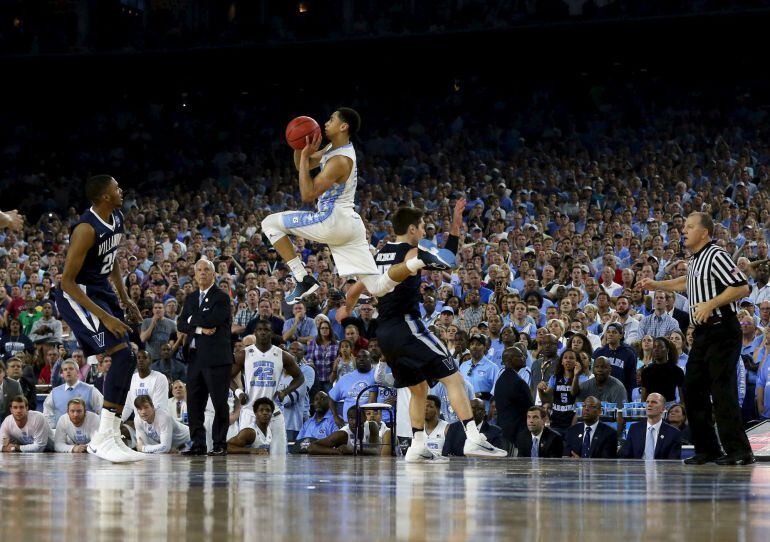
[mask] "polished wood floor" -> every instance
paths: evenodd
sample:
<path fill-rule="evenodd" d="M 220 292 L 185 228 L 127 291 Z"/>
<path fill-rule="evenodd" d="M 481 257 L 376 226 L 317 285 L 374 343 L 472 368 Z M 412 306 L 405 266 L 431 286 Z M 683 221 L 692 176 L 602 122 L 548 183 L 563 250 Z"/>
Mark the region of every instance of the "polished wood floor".
<path fill-rule="evenodd" d="M 373 541 L 378 540 L 450 541 L 527 540 L 550 542 L 557 540 L 621 540 L 770 541 L 770 464 L 747 467 L 686 467 L 677 462 L 647 464 L 637 461 L 480 460 L 457 459 L 444 466 L 406 465 L 403 461 L 385 458 L 233 457 L 221 459 L 162 456 L 131 465 L 111 465 L 93 457 L 56 454 L 30 456 L 0 455 L 0 540 L 111 540 L 143 542 L 153 540 Z"/>

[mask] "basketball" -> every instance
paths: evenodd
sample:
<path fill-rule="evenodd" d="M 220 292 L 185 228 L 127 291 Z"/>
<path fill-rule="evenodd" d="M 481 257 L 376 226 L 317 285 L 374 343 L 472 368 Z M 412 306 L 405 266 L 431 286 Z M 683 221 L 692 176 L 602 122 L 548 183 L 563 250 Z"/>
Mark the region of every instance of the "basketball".
<path fill-rule="evenodd" d="M 296 150 L 301 150 L 306 145 L 305 138 L 308 137 L 312 139 L 316 134 L 320 134 L 321 130 L 319 125 L 313 118 L 306 116 L 301 116 L 292 120 L 287 126 L 285 134 L 286 140 L 290 147 Z"/>

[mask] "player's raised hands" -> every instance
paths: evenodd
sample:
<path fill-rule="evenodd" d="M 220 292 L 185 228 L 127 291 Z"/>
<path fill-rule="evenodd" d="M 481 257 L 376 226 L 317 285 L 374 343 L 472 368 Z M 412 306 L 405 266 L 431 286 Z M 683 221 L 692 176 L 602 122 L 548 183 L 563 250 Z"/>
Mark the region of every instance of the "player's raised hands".
<path fill-rule="evenodd" d="M 302 150 L 301 153 L 302 158 L 309 158 L 313 154 L 319 150 L 322 139 L 321 134 L 317 132 L 312 139 L 308 136 L 305 137 L 305 146 Z"/>
<path fill-rule="evenodd" d="M 130 326 L 123 322 L 119 319 L 113 316 L 108 314 L 102 320 L 105 326 L 115 337 L 120 338 L 123 334 L 131 332 Z"/>
<path fill-rule="evenodd" d="M 459 197 L 456 202 L 453 213 L 453 221 L 459 224 L 462 220 L 463 213 L 465 209 L 466 203 L 466 197 Z"/>

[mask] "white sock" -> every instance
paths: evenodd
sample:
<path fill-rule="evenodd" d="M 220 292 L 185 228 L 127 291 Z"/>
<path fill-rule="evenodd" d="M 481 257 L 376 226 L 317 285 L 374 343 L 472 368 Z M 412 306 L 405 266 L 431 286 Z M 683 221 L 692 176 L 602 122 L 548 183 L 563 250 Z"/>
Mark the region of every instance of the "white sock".
<path fill-rule="evenodd" d="M 424 444 L 427 440 L 427 435 L 425 431 L 423 430 L 424 431 L 419 431 L 413 434 L 413 443 L 422 444 Z"/>
<path fill-rule="evenodd" d="M 299 257 L 295 257 L 295 258 L 287 262 L 292 274 L 297 282 L 301 282 L 307 274 L 304 264 Z"/>
<path fill-rule="evenodd" d="M 100 423 L 98 431 L 100 433 L 104 432 L 113 433 L 114 431 L 114 425 L 116 417 L 115 413 L 104 407 L 101 412 Z"/>
<path fill-rule="evenodd" d="M 478 428 L 474 420 L 470 420 L 465 426 L 465 430 L 467 438 L 478 439 L 479 433 Z"/>
<path fill-rule="evenodd" d="M 414 258 L 409 259 L 404 262 L 409 270 L 412 272 L 416 272 L 420 270 L 426 266 L 426 264 L 418 258 L 414 256 Z"/>

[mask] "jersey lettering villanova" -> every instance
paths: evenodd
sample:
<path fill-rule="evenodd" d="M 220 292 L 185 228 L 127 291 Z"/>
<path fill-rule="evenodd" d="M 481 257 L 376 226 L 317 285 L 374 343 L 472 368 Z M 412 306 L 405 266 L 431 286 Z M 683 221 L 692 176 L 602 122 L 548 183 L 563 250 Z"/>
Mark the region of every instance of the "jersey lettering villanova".
<path fill-rule="evenodd" d="M 108 288 L 108 278 L 112 270 L 118 247 L 122 240 L 124 229 L 124 221 L 123 214 L 118 210 L 112 212 L 112 224 L 105 223 L 97 214 L 92 208 L 81 215 L 78 222 L 73 228 L 82 223 L 87 223 L 95 229 L 95 240 L 93 246 L 88 250 L 81 269 L 76 278 L 76 284 Z"/>
<path fill-rule="evenodd" d="M 391 319 L 402 321 L 407 314 L 419 319 L 420 315 L 419 304 L 420 274 L 410 277 L 397 285 L 394 290 L 378 299 L 378 321 L 382 322 Z M 408 252 L 415 247 L 407 243 L 388 243 L 375 255 L 375 261 L 381 274 L 386 273 L 391 266 L 403 262 Z"/>

